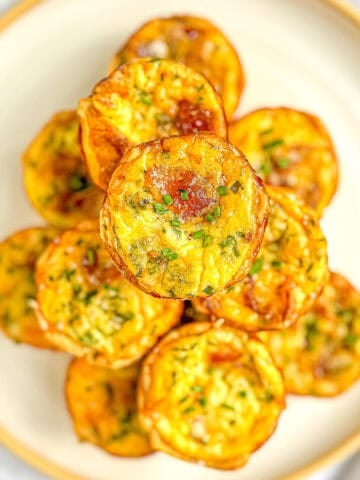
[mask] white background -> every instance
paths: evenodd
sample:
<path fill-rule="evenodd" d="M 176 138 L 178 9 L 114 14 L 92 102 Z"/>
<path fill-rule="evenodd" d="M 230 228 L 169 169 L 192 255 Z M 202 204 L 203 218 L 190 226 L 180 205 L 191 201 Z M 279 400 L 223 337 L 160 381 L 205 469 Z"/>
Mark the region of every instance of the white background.
<path fill-rule="evenodd" d="M 26 465 L 6 450 L 0 447 L 0 480 L 49 480 L 49 478 L 39 473 Z M 354 458 L 342 464 L 333 467 L 324 471 L 319 472 L 306 480 L 360 480 L 360 454 Z M 13 0 L 0 0 L 0 14 L 11 5 L 17 2 Z M 360 6 L 360 0 L 348 0 L 359 8 Z"/>

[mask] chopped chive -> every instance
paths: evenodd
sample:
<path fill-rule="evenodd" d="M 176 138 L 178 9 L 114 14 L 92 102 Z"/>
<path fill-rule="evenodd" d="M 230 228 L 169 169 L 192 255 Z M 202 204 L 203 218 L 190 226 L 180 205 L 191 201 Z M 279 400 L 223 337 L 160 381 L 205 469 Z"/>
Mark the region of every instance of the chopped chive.
<path fill-rule="evenodd" d="M 171 248 L 163 248 L 161 251 L 161 255 L 166 258 L 166 259 L 170 261 L 178 258 L 178 254 L 170 249 Z"/>
<path fill-rule="evenodd" d="M 200 385 L 195 385 L 191 387 L 191 390 L 195 392 L 201 392 L 203 391 L 203 387 Z"/>
<path fill-rule="evenodd" d="M 214 219 L 213 214 L 212 216 L 209 212 L 208 215 L 207 213 L 205 217 L 206 221 L 208 221 L 210 223 L 214 221 Z"/>
<path fill-rule="evenodd" d="M 159 214 L 164 214 L 168 211 L 164 206 L 163 204 L 155 202 L 153 205 L 154 211 Z"/>
<path fill-rule="evenodd" d="M 280 268 L 282 266 L 282 262 L 278 260 L 273 260 L 275 261 L 272 261 L 271 265 L 276 268 Z"/>
<path fill-rule="evenodd" d="M 165 204 L 167 205 L 171 205 L 173 202 L 173 200 L 170 194 L 167 193 L 162 197 Z"/>
<path fill-rule="evenodd" d="M 170 220 L 170 225 L 176 227 L 177 227 L 181 226 L 181 222 L 177 219 L 174 219 Z"/>
<path fill-rule="evenodd" d="M 205 235 L 205 231 L 203 230 L 198 230 L 192 233 L 192 237 L 195 239 L 199 239 L 204 237 Z"/>
<path fill-rule="evenodd" d="M 215 289 L 210 285 L 206 286 L 203 290 L 203 294 L 204 293 L 208 295 L 212 295 L 214 293 Z"/>
<path fill-rule="evenodd" d="M 266 158 L 260 167 L 259 170 L 262 171 L 265 176 L 266 176 L 270 175 L 273 169 L 272 163 L 271 162 L 269 158 Z"/>
<path fill-rule="evenodd" d="M 196 409 L 193 407 L 187 407 L 184 411 L 183 409 L 183 414 L 187 414 L 192 412 Z"/>
<path fill-rule="evenodd" d="M 233 183 L 233 184 L 230 188 L 232 192 L 236 194 L 237 193 L 238 193 L 240 186 L 241 188 L 241 184 L 238 180 Z"/>
<path fill-rule="evenodd" d="M 238 237 L 241 238 L 245 236 L 244 232 L 240 231 L 238 231 L 234 234 Z"/>
<path fill-rule="evenodd" d="M 218 186 L 217 190 L 219 195 L 222 196 L 226 196 L 227 194 L 227 189 L 225 185 L 221 185 L 223 186 Z"/>
<path fill-rule="evenodd" d="M 256 259 L 251 268 L 249 272 L 249 275 L 253 275 L 258 273 L 262 270 L 263 264 L 263 259 L 261 258 L 257 258 L 259 259 Z"/>
<path fill-rule="evenodd" d="M 144 94 L 143 93 L 140 97 L 141 102 L 145 105 L 150 106 L 152 103 L 150 99 Z"/>
<path fill-rule="evenodd" d="M 89 187 L 90 185 L 87 179 L 84 175 L 77 174 L 73 174 L 69 179 L 69 186 L 71 190 L 75 192 L 84 190 L 85 189 Z"/>
<path fill-rule="evenodd" d="M 205 407 L 207 405 L 207 401 L 205 397 L 202 397 L 198 399 L 199 404 L 203 407 Z"/>
<path fill-rule="evenodd" d="M 263 144 L 262 147 L 265 150 L 270 150 L 277 147 L 285 143 L 284 142 L 282 139 L 276 139 L 274 140 Z"/>
<path fill-rule="evenodd" d="M 343 341 L 345 346 L 348 348 L 351 348 L 355 346 L 357 342 L 359 337 L 357 335 L 350 333 L 345 336 Z"/>
<path fill-rule="evenodd" d="M 243 398 L 245 398 L 247 396 L 247 392 L 245 391 L 242 391 L 238 392 L 238 395 Z"/>
<path fill-rule="evenodd" d="M 179 401 L 178 403 L 181 404 L 185 402 L 189 397 L 187 394 L 186 396 L 182 397 Z"/>
<path fill-rule="evenodd" d="M 274 129 L 271 127 L 265 129 L 261 131 L 260 130 L 260 135 L 266 135 L 272 133 Z"/>
<path fill-rule="evenodd" d="M 89 266 L 93 266 L 95 265 L 95 261 L 96 255 L 94 249 L 90 248 L 88 250 L 87 248 L 86 256 L 87 262 Z"/>
<path fill-rule="evenodd" d="M 188 195 L 187 191 L 183 190 L 180 190 L 180 196 L 182 200 L 187 201 L 188 199 Z"/>
<path fill-rule="evenodd" d="M 221 407 L 225 408 L 229 410 L 235 411 L 235 408 L 232 406 L 226 403 L 222 403 L 221 406 Z"/>
<path fill-rule="evenodd" d="M 203 241 L 202 245 L 204 248 L 210 246 L 212 242 L 212 238 L 211 235 L 205 235 L 203 239 Z"/>
<path fill-rule="evenodd" d="M 219 218 L 221 214 L 221 211 L 220 206 L 217 205 L 214 210 L 213 214 L 215 218 Z"/>
<path fill-rule="evenodd" d="M 290 160 L 288 158 L 284 157 L 280 158 L 276 162 L 279 167 L 279 168 L 284 169 L 288 167 L 290 162 Z"/>

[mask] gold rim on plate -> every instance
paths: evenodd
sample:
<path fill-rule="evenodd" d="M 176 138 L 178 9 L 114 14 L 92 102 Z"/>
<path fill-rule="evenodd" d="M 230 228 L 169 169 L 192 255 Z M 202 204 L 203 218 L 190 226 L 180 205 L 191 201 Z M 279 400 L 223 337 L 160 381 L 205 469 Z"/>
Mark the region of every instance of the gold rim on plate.
<path fill-rule="evenodd" d="M 26 446 L 20 441 L 7 432 L 4 428 L 0 426 L 0 443 L 2 444 L 24 461 L 40 471 L 58 480 L 88 480 L 60 467 Z M 278 480 L 300 480 L 316 471 L 348 457 L 353 453 L 360 449 L 360 431 L 345 439 L 336 447 L 330 450 L 305 466 L 283 477 Z M 9 26 L 25 13 L 33 7 L 45 1 L 46 0 L 22 0 L 0 17 L 0 32 Z M 342 0 L 314 0 L 326 4 L 352 22 L 356 27 L 360 29 L 360 12 L 354 7 Z"/>

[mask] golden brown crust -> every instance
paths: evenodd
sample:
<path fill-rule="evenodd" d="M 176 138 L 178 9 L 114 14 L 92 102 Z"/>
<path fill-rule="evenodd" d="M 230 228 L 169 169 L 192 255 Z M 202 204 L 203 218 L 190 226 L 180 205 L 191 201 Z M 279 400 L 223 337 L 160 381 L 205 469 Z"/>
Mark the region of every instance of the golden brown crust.
<path fill-rule="evenodd" d="M 136 60 L 120 67 L 109 76 L 97 84 L 89 97 L 80 101 L 78 110 L 81 126 L 81 139 L 82 149 L 93 181 L 102 189 L 106 189 L 112 173 L 129 147 L 158 138 L 204 131 L 209 131 L 225 137 L 227 133 L 227 126 L 220 98 L 205 77 L 182 64 L 168 60 L 148 59 L 144 58 Z"/>
<path fill-rule="evenodd" d="M 329 204 L 337 189 L 338 181 L 338 163 L 335 150 L 329 134 L 324 125 L 319 118 L 311 114 L 284 107 L 264 108 L 253 111 L 231 124 L 229 128 L 229 136 L 231 141 L 244 152 L 251 164 L 266 183 L 271 185 L 289 187 L 321 216 L 323 210 Z"/>
<path fill-rule="evenodd" d="M 312 211 L 291 192 L 281 187 L 268 187 L 267 191 L 270 199 L 271 211 L 260 252 L 249 273 L 246 278 L 229 289 L 226 293 L 212 296 L 206 299 L 193 299 L 193 306 L 199 313 L 212 315 L 216 318 L 223 318 L 230 325 L 252 331 L 287 327 L 303 314 L 310 309 L 328 279 L 327 253 L 326 240 Z"/>
<path fill-rule="evenodd" d="M 282 369 L 286 388 L 288 392 L 302 395 L 329 396 L 335 396 L 346 390 L 356 381 L 360 378 L 360 293 L 342 276 L 336 273 L 331 273 L 330 281 L 310 311 L 298 320 L 295 325 L 281 332 L 263 333 L 262 337 L 268 346 L 277 365 Z"/>
<path fill-rule="evenodd" d="M 78 137 L 79 122 L 75 111 L 67 111 L 55 114 L 35 137 L 24 153 L 23 157 L 24 181 L 27 194 L 31 202 L 40 215 L 51 224 L 59 228 L 70 228 L 77 225 L 81 221 L 89 217 L 94 217 L 98 215 L 103 199 L 103 193 L 91 183 L 86 167 L 81 158 Z"/>
<path fill-rule="evenodd" d="M 205 75 L 214 86 L 222 98 L 227 116 L 230 120 L 237 107 L 245 83 L 244 72 L 239 58 L 235 49 L 223 32 L 209 21 L 202 18 L 191 16 L 174 16 L 167 18 L 156 18 L 147 22 L 133 34 L 111 60 L 109 72 L 113 71 L 120 65 L 140 57 L 152 57 L 169 58 L 183 63 Z"/>
<path fill-rule="evenodd" d="M 47 330 L 47 336 L 60 348 L 76 356 L 84 356 L 92 363 L 113 368 L 119 368 L 135 362 L 151 349 L 161 336 L 179 322 L 183 307 L 181 302 L 159 300 L 145 294 L 137 289 L 120 274 L 101 243 L 97 220 L 91 229 L 91 223 L 81 224 L 80 228 L 64 232 L 58 240 L 48 247 L 39 261 L 36 275 L 39 316 L 42 323 Z"/>
<path fill-rule="evenodd" d="M 155 448 L 184 459 L 204 464 L 215 468 L 226 469 L 238 468 L 246 463 L 251 453 L 262 445 L 274 431 L 279 416 L 284 406 L 284 390 L 281 376 L 264 345 L 258 340 L 236 329 L 213 324 L 196 322 L 181 327 L 169 333 L 154 349 L 143 363 L 138 386 L 138 399 L 139 417 L 144 429 L 149 432 L 151 444 Z"/>
<path fill-rule="evenodd" d="M 46 338 L 44 333 L 41 329 L 35 314 L 35 302 L 36 292 L 34 276 L 36 261 L 46 247 L 59 233 L 56 229 L 49 227 L 35 227 L 19 231 L 11 235 L 0 243 L 0 329 L 10 338 L 19 343 L 25 343 L 40 348 L 56 349 L 54 345 Z"/>
<path fill-rule="evenodd" d="M 138 287 L 157 297 L 190 298 L 197 296 L 208 296 L 216 292 L 222 291 L 243 278 L 249 270 L 258 252 L 268 217 L 268 199 L 260 179 L 256 176 L 243 155 L 225 140 L 212 134 L 201 133 L 194 135 L 161 139 L 134 147 L 123 157 L 122 164 L 113 174 L 101 213 L 101 235 L 111 256 L 123 274 Z"/>
<path fill-rule="evenodd" d="M 68 367 L 65 385 L 65 395 L 68 409 L 72 418 L 74 429 L 80 441 L 85 441 L 93 444 L 113 455 L 124 457 L 139 457 L 153 453 L 147 436 L 140 426 L 137 414 L 136 399 L 136 386 L 139 366 L 135 365 L 117 370 L 112 370 L 91 365 L 85 359 L 74 359 Z"/>

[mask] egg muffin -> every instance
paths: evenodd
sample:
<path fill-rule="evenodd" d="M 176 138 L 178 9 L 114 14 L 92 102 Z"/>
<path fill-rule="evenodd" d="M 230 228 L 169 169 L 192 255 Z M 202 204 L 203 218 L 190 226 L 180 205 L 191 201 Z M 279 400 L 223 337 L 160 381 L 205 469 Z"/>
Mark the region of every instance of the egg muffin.
<path fill-rule="evenodd" d="M 137 413 L 136 398 L 136 389 L 139 367 L 135 365 L 115 370 L 100 367 L 89 364 L 85 359 L 77 358 L 72 361 L 68 367 L 65 388 L 65 392 L 68 409 L 71 415 L 74 429 L 80 441 L 89 442 L 116 456 L 127 457 L 138 457 L 146 455 L 152 452 L 147 435 L 140 426 Z"/>
<path fill-rule="evenodd" d="M 79 123 L 76 112 L 72 111 L 56 113 L 36 136 L 23 155 L 23 169 L 26 192 L 32 204 L 37 211 L 47 222 L 59 228 L 70 228 L 89 217 L 97 217 L 103 200 L 103 193 L 91 181 L 81 156 L 78 138 L 79 130 Z"/>
<path fill-rule="evenodd" d="M 260 246 L 268 215 L 268 199 L 260 179 L 256 176 L 243 155 L 225 140 L 213 134 L 201 133 L 182 137 L 178 136 L 157 140 L 131 148 L 123 158 L 122 164 L 113 174 L 101 213 L 101 231 L 102 237 L 114 261 L 123 272 L 135 285 L 154 296 L 187 299 L 197 296 L 205 297 L 223 290 L 244 277 L 250 269 Z"/>
<path fill-rule="evenodd" d="M 143 364 L 138 387 L 138 400 L 139 416 L 144 429 L 148 431 L 153 448 L 186 460 L 201 463 L 218 469 L 232 469 L 244 466 L 252 452 L 261 446 L 272 435 L 284 405 L 284 388 L 281 375 L 264 345 L 258 340 L 236 329 L 206 323 L 196 322 L 172 331 L 152 351 Z"/>
<path fill-rule="evenodd" d="M 222 98 L 227 116 L 229 120 L 237 107 L 245 83 L 244 72 L 238 54 L 224 33 L 211 22 L 202 18 L 191 16 L 173 16 L 168 18 L 156 18 L 144 24 L 131 36 L 111 60 L 109 71 L 111 72 L 120 65 L 139 57 L 166 58 L 184 63 L 195 70 L 204 74 L 210 81 Z"/>
<path fill-rule="evenodd" d="M 183 135 L 203 131 L 213 132 L 221 136 L 227 136 L 227 127 L 221 101 L 214 89 L 203 75 L 182 64 L 170 60 L 150 59 L 146 58 L 136 60 L 120 67 L 109 76 L 97 84 L 89 97 L 80 101 L 78 110 L 81 124 L 81 141 L 84 155 L 93 181 L 102 189 L 106 189 L 112 173 L 119 164 L 124 153 L 128 147 L 159 138 L 175 135 Z"/>
<path fill-rule="evenodd" d="M 0 330 L 17 343 L 24 343 L 41 348 L 53 348 L 52 344 L 45 336 L 38 322 L 35 311 L 35 299 L 36 295 L 35 278 L 35 265 L 38 258 L 49 244 L 59 233 L 56 229 L 49 227 L 35 227 L 19 231 L 11 235 L 0 243 Z"/>
<path fill-rule="evenodd" d="M 58 240 L 49 246 L 39 260 L 36 275 L 39 318 L 46 329 L 47 336 L 60 348 L 76 356 L 86 357 L 89 361 L 98 365 L 117 368 L 133 363 L 149 351 L 162 335 L 179 322 L 183 307 L 181 302 L 159 300 L 140 291 L 124 278 L 114 265 L 100 239 L 98 224 L 94 221 L 93 226 L 88 222 L 86 227 L 65 231 Z"/>
<path fill-rule="evenodd" d="M 275 329 L 287 327 L 303 314 L 310 309 L 328 279 L 327 252 L 327 243 L 314 214 L 294 193 L 282 187 L 268 187 L 267 192 L 270 199 L 271 210 L 261 249 L 246 278 L 229 289 L 222 295 L 215 295 L 205 300 L 196 298 L 192 303 L 199 312 L 210 314 L 218 318 L 224 318 L 226 322 L 236 327 L 251 331 L 266 329 Z"/>
<path fill-rule="evenodd" d="M 334 396 L 344 391 L 360 378 L 360 293 L 342 276 L 336 273 L 331 273 L 330 280 L 315 304 L 309 312 L 298 320 L 294 326 L 281 332 L 274 332 L 262 334 L 276 363 L 283 371 L 286 390 L 292 393 L 304 395 L 326 396 Z"/>
<path fill-rule="evenodd" d="M 231 141 L 244 152 L 250 163 L 267 184 L 291 188 L 296 193 L 312 208 L 316 211 L 319 216 L 331 200 L 337 189 L 338 181 L 338 163 L 334 147 L 329 134 L 321 120 L 314 115 L 288 108 L 265 108 L 253 111 L 231 124 L 229 128 L 229 136 Z"/>

